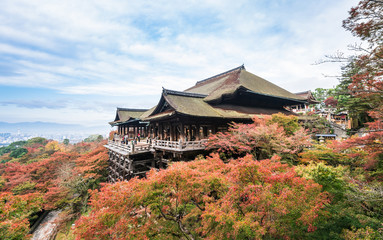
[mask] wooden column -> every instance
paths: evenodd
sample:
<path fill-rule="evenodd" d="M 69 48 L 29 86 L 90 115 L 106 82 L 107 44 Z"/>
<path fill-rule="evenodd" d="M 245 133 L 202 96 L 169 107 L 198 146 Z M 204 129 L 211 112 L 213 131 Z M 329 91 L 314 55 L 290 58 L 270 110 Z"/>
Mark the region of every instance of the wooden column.
<path fill-rule="evenodd" d="M 184 130 L 185 132 L 184 128 L 184 124 L 182 122 L 179 124 L 180 132 L 180 137 L 181 141 L 185 142 L 185 134 Z"/>
<path fill-rule="evenodd" d="M 158 134 L 158 139 L 163 140 L 163 127 L 162 123 L 159 123 Z"/>
<path fill-rule="evenodd" d="M 200 139 L 200 124 L 196 124 L 196 141 L 199 141 Z"/>
<path fill-rule="evenodd" d="M 173 124 L 170 123 L 169 126 L 170 131 L 170 135 L 169 138 L 170 136 L 170 141 L 174 141 L 174 136 L 173 135 L 174 133 L 173 128 Z"/>
<path fill-rule="evenodd" d="M 175 124 L 172 125 L 173 133 L 173 141 L 177 141 L 178 140 L 177 135 L 177 125 Z"/>

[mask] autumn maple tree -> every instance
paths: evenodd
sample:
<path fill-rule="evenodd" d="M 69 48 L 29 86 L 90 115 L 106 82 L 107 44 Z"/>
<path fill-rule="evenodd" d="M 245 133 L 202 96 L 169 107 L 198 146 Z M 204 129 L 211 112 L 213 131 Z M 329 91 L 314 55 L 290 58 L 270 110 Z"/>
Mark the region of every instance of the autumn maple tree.
<path fill-rule="evenodd" d="M 355 109 L 360 107 L 362 115 L 369 116 L 364 118 L 361 122 L 366 122 L 365 136 L 352 138 L 341 144 L 343 150 L 354 147 L 363 146 L 363 151 L 367 152 L 367 157 L 365 167 L 367 169 L 381 171 L 383 174 L 383 73 L 383 2 L 378 0 L 363 0 L 355 7 L 349 11 L 349 17 L 343 21 L 343 27 L 354 35 L 363 41 L 361 45 L 351 47 L 359 53 L 350 58 L 349 62 L 343 69 L 343 77 L 339 86 L 341 90 L 349 95 L 349 100 L 346 105 L 346 109 L 353 113 Z M 382 173 L 379 177 L 383 178 Z"/>
<path fill-rule="evenodd" d="M 293 167 L 281 163 L 277 157 L 270 160 L 256 161 L 251 154 L 225 164 L 219 157 L 217 153 L 212 156 L 190 162 L 176 162 L 167 169 L 158 172 L 153 170 L 148 174 L 146 179 L 133 179 L 127 182 L 119 182 L 115 184 L 107 184 L 99 191 L 93 191 L 90 204 L 92 210 L 88 216 L 83 216 L 76 223 L 76 231 L 78 239 L 202 239 L 257 239 L 268 236 L 272 238 L 309 236 L 311 232 L 315 231 L 319 217 L 325 215 L 323 208 L 329 201 L 327 194 L 321 190 L 321 186 L 313 181 L 298 176 Z"/>
<path fill-rule="evenodd" d="M 257 160 L 271 158 L 274 154 L 278 154 L 285 160 L 295 160 L 299 152 L 301 152 L 303 148 L 311 144 L 310 137 L 303 128 L 298 125 L 297 117 L 278 114 L 277 115 L 269 116 L 254 117 L 252 124 L 233 123 L 227 132 L 221 132 L 211 136 L 206 146 L 210 149 L 218 149 L 218 151 L 229 156 L 236 155 L 244 155 L 248 153 L 252 154 Z"/>
<path fill-rule="evenodd" d="M 30 222 L 28 220 L 32 213 L 40 211 L 43 207 L 43 201 L 42 194 L 38 193 L 33 193 L 22 195 L 14 195 L 9 192 L 0 192 L 0 239 L 22 239 L 28 235 Z"/>
<path fill-rule="evenodd" d="M 11 160 L 0 164 L 0 239 L 27 239 L 30 226 L 39 212 L 58 208 L 65 209 L 63 214 L 67 214 L 67 218 L 75 217 L 86 209 L 88 197 L 89 197 L 88 190 L 98 188 L 101 181 L 105 181 L 107 154 L 102 142 L 89 143 L 69 144 L 65 145 L 57 142 L 40 138 L 35 138 L 24 142 L 17 143 L 19 147 L 14 147 L 16 144 L 4 151 L 4 155 L 9 155 L 17 149 L 24 149 L 27 153 L 14 157 L 10 156 Z"/>
<path fill-rule="evenodd" d="M 368 106 L 370 111 L 370 116 L 376 121 L 381 123 L 383 118 L 382 114 L 383 110 L 382 106 L 383 98 L 383 23 L 383 1 L 364 0 L 359 2 L 358 6 L 352 8 L 349 12 L 349 17 L 343 21 L 343 27 L 354 35 L 362 40 L 364 44 L 353 47 L 359 54 L 351 58 L 351 62 L 345 67 L 345 77 L 343 80 L 345 90 L 350 93 L 352 97 L 361 99 L 365 102 L 368 102 Z"/>

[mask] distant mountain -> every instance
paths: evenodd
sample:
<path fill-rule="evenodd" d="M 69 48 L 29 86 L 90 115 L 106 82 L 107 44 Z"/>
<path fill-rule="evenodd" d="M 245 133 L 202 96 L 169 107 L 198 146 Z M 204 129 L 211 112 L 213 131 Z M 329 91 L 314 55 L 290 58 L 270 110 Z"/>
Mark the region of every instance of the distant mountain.
<path fill-rule="evenodd" d="M 56 134 L 70 134 L 74 133 L 95 134 L 100 134 L 104 135 L 110 131 L 110 127 L 107 124 L 98 126 L 94 126 L 90 127 L 77 124 L 66 124 L 47 122 L 43 122 L 37 121 L 39 122 L 20 122 L 16 123 L 0 122 L 0 133 L 3 132 L 13 133 L 14 134 L 19 132 L 22 133 L 26 133 L 30 134 L 33 133 Z"/>

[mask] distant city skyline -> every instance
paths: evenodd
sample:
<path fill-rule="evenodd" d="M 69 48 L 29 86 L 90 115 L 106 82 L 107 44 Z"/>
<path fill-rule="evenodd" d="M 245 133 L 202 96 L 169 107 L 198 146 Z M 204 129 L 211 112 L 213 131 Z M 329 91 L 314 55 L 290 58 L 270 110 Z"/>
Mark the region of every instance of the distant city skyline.
<path fill-rule="evenodd" d="M 120 1 L 116 0 L 88 1 L 3 0 L 0 12 L 0 122 L 32 122 L 37 121 L 98 126 L 113 121 L 116 107 L 139 108 L 150 108 L 158 103 L 162 87 L 175 90 L 183 90 L 195 84 L 195 82 L 244 64 L 249 71 L 292 92 L 334 87 L 338 82 L 336 78 L 327 78 L 322 75 L 339 75 L 340 69 L 338 64 L 313 65 L 327 54 L 339 51 L 347 52 L 347 45 L 355 43 L 355 39 L 341 27 L 343 19 L 347 18 L 349 9 L 357 4 L 357 0 L 317 1 L 283 0 L 279 1 L 259 0 L 220 1 L 216 0 L 200 1 Z"/>
<path fill-rule="evenodd" d="M 95 126 L 90 126 L 78 124 L 63 124 L 51 122 L 27 122 L 9 123 L 0 121 L 0 133 L 22 134 L 37 135 L 43 134 L 48 135 L 52 134 L 57 135 L 57 134 L 61 135 L 76 134 L 86 135 L 93 134 L 107 134 L 113 128 L 107 124 L 102 124 Z"/>
<path fill-rule="evenodd" d="M 8 145 L 13 142 L 18 141 L 24 141 L 36 137 L 42 137 L 48 139 L 55 140 L 61 142 L 65 139 L 69 139 L 71 143 L 75 143 L 80 142 L 91 135 L 102 135 L 103 137 L 107 137 L 111 128 L 105 124 L 99 126 L 93 127 L 89 127 L 80 125 L 72 124 L 65 124 L 42 122 L 28 122 L 14 123 L 10 124 L 5 122 L 0 122 L 0 147 Z"/>

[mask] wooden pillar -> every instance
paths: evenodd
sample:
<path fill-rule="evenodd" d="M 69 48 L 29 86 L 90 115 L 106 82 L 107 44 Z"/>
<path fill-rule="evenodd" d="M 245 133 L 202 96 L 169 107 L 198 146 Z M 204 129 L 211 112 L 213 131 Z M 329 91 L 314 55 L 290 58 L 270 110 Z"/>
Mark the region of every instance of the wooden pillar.
<path fill-rule="evenodd" d="M 199 141 L 200 139 L 200 124 L 196 124 L 196 141 Z"/>
<path fill-rule="evenodd" d="M 174 138 L 173 133 L 174 135 L 173 127 L 174 127 L 172 123 L 169 124 L 170 133 L 168 134 L 170 134 L 169 138 L 170 136 L 170 141 L 174 141 Z"/>
<path fill-rule="evenodd" d="M 163 140 L 163 127 L 161 122 L 159 123 L 158 134 L 158 139 Z"/>
<path fill-rule="evenodd" d="M 175 124 L 172 125 L 173 133 L 173 141 L 178 141 L 177 134 L 177 127 L 176 129 L 177 125 Z"/>
<path fill-rule="evenodd" d="M 187 124 L 184 125 L 184 130 L 183 128 L 185 139 L 183 140 L 188 141 L 189 135 L 189 128 Z"/>
<path fill-rule="evenodd" d="M 191 141 L 195 139 L 196 137 L 195 127 L 194 126 L 196 125 L 190 125 L 190 139 Z"/>
<path fill-rule="evenodd" d="M 190 141 L 191 140 L 192 132 L 191 126 L 189 123 L 187 126 L 187 140 Z"/>
<path fill-rule="evenodd" d="M 153 131 L 154 136 L 153 134 L 154 138 L 158 138 L 158 126 L 155 126 L 153 130 Z"/>
<path fill-rule="evenodd" d="M 184 125 L 183 123 L 180 123 L 180 137 L 181 141 L 185 142 L 185 138 Z"/>

